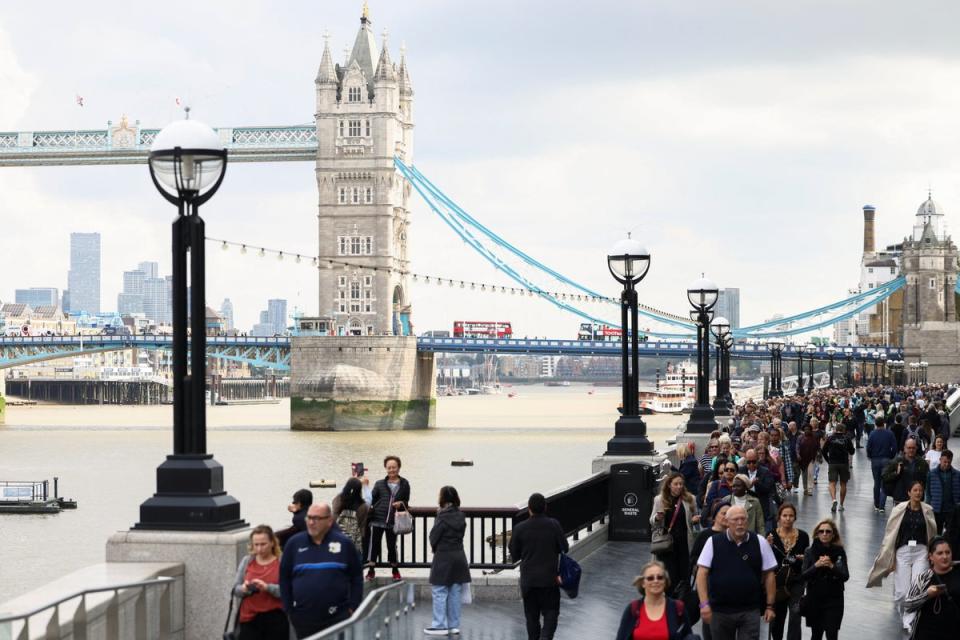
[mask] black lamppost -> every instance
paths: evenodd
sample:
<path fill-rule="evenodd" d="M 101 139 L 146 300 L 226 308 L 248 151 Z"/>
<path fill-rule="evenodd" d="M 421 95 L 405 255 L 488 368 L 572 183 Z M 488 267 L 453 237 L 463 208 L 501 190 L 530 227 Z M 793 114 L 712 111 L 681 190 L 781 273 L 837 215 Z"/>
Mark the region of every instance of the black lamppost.
<path fill-rule="evenodd" d="M 880 355 L 880 373 L 881 377 L 880 380 L 880 384 L 887 384 L 888 380 L 888 370 L 887 366 L 888 358 L 887 353 L 883 352 Z"/>
<path fill-rule="evenodd" d="M 717 301 L 719 292 L 718 287 L 704 276 L 691 283 L 687 290 L 688 299 L 693 308 L 692 316 L 696 315 L 698 354 L 696 401 L 687 424 L 686 433 L 704 433 L 708 434 L 717 429 L 714 411 L 710 404 L 708 383 L 710 370 L 709 355 L 709 327 L 713 313 L 712 310 Z"/>
<path fill-rule="evenodd" d="M 852 362 L 854 356 L 852 347 L 848 347 L 844 349 L 846 361 L 846 387 L 850 388 L 854 387 Z"/>
<path fill-rule="evenodd" d="M 873 368 L 872 385 L 875 386 L 877 385 L 879 380 L 878 373 L 878 366 L 880 355 L 878 351 L 874 351 L 870 354 L 873 361 Z"/>
<path fill-rule="evenodd" d="M 921 361 L 920 364 L 921 384 L 925 385 L 928 384 L 928 363 L 925 361 Z"/>
<path fill-rule="evenodd" d="M 731 377 L 730 373 L 731 359 L 731 351 L 735 342 L 732 332 L 728 331 L 723 339 L 723 348 L 721 354 L 723 361 L 724 396 L 729 416 L 735 405 L 735 403 L 730 388 L 730 383 Z"/>
<path fill-rule="evenodd" d="M 149 156 L 149 169 L 153 183 L 167 201 L 177 206 L 178 215 L 172 226 L 173 394 L 173 452 L 157 469 L 157 492 L 140 505 L 140 520 L 133 528 L 198 531 L 225 531 L 245 527 L 246 523 L 240 518 L 240 503 L 223 490 L 223 468 L 206 449 L 205 392 L 206 372 L 204 223 L 197 209 L 212 197 L 222 183 L 227 163 L 227 152 L 214 130 L 199 122 L 186 119 L 168 125 L 156 135 Z M 188 267 L 189 273 L 191 314 L 188 333 Z"/>
<path fill-rule="evenodd" d="M 809 343 L 804 347 L 809 357 L 808 360 L 808 392 L 812 393 L 814 389 L 814 354 L 816 350 L 816 345 Z"/>
<path fill-rule="evenodd" d="M 710 326 L 710 331 L 716 342 L 716 354 L 717 358 L 716 369 L 716 383 L 715 396 L 713 405 L 715 416 L 730 416 L 730 408 L 727 403 L 728 385 L 728 380 L 725 376 L 724 366 L 726 346 L 726 339 L 729 335 L 730 323 L 726 318 L 719 316 L 714 318 Z"/>
<path fill-rule="evenodd" d="M 783 397 L 782 380 L 782 354 L 784 343 L 779 340 L 772 340 L 767 343 L 767 347 L 771 354 L 771 388 L 770 395 L 773 397 Z"/>
<path fill-rule="evenodd" d="M 919 363 L 909 363 L 909 373 L 908 377 L 907 384 L 911 386 L 915 384 L 918 378 Z"/>
<path fill-rule="evenodd" d="M 861 386 L 868 386 L 870 383 L 869 379 L 868 366 L 869 361 L 871 356 L 870 352 L 861 352 L 861 373 L 860 380 Z"/>
<path fill-rule="evenodd" d="M 804 387 L 803 364 L 804 345 L 797 345 L 796 347 L 798 360 L 797 365 L 797 380 L 796 395 L 802 396 L 805 394 Z"/>
<path fill-rule="evenodd" d="M 654 445 L 647 437 L 646 425 L 639 413 L 639 345 L 638 304 L 636 286 L 646 275 L 650 265 L 650 254 L 643 245 L 629 236 L 625 239 L 617 242 L 607 257 L 608 268 L 612 276 L 624 286 L 621 296 L 622 361 L 623 411 L 615 426 L 615 436 L 608 441 L 606 455 L 641 455 L 653 453 Z"/>
<path fill-rule="evenodd" d="M 825 349 L 827 354 L 829 363 L 829 389 L 835 389 L 834 378 L 834 358 L 837 350 L 834 346 L 829 346 Z"/>

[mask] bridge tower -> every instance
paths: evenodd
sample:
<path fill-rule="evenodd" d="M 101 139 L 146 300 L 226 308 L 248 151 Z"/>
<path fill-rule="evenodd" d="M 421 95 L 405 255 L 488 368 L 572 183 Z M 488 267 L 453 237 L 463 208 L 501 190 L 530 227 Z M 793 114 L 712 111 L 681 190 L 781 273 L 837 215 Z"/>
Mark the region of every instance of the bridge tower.
<path fill-rule="evenodd" d="M 943 226 L 943 209 L 929 196 L 918 210 L 913 234 L 904 240 L 901 261 L 901 273 L 906 279 L 903 302 L 904 356 L 908 362 L 925 361 L 929 364 L 928 377 L 931 382 L 954 382 L 960 375 L 960 324 L 957 320 L 955 287 L 957 282 L 958 250 Z"/>
<path fill-rule="evenodd" d="M 410 211 L 411 188 L 396 174 L 394 156 L 412 163 L 413 143 L 413 92 L 403 49 L 398 64 L 392 63 L 385 32 L 379 52 L 366 5 L 351 53 L 343 64 L 336 64 L 326 41 L 316 82 L 316 120 L 318 147 L 316 173 L 319 195 L 319 314 L 333 319 L 334 332 L 340 335 L 411 335 L 407 245 Z M 337 262 L 361 265 L 367 269 L 338 266 Z"/>
<path fill-rule="evenodd" d="M 316 79 L 316 107 L 319 250 L 319 314 L 333 335 L 293 337 L 291 343 L 291 427 L 300 430 L 375 430 L 427 428 L 435 424 L 435 389 L 433 352 L 418 352 L 410 321 L 408 236 L 411 189 L 394 168 L 395 155 L 411 164 L 413 149 L 413 91 L 403 49 L 397 65 L 391 60 L 385 33 L 381 49 L 377 47 L 368 10 L 365 5 L 354 45 L 343 64 L 335 64 L 327 40 Z"/>

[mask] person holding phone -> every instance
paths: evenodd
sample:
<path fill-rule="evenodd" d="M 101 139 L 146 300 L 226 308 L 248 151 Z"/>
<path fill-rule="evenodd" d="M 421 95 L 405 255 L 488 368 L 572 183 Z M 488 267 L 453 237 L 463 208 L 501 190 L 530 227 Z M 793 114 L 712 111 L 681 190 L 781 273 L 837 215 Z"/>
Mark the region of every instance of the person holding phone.
<path fill-rule="evenodd" d="M 941 536 L 932 539 L 927 547 L 930 568 L 922 572 L 914 582 L 905 601 L 906 616 L 914 615 L 912 637 L 927 640 L 938 640 L 956 637 L 956 630 L 960 624 L 960 572 L 955 565 L 950 544 Z M 911 622 L 906 618 L 905 623 Z"/>
<path fill-rule="evenodd" d="M 802 574 L 802 579 L 806 582 L 805 609 L 804 615 L 811 630 L 811 640 L 822 640 L 825 634 L 828 640 L 837 640 L 842 622 L 844 610 L 844 584 L 849 578 L 847 556 L 836 523 L 831 519 L 822 519 L 814 528 L 814 540 L 804 554 Z"/>
<path fill-rule="evenodd" d="M 381 556 L 383 538 L 386 537 L 387 557 L 392 569 L 392 577 L 395 582 L 401 580 L 399 569 L 396 543 L 397 535 L 393 530 L 397 510 L 406 510 L 411 490 L 409 482 L 398 474 L 402 464 L 399 456 L 387 455 L 383 461 L 386 477 L 376 481 L 371 492 L 363 496 L 371 507 L 368 519 L 366 551 L 367 582 L 375 579 L 375 567 Z M 365 476 L 360 480 L 366 488 L 369 484 L 369 478 Z"/>
<path fill-rule="evenodd" d="M 280 557 L 281 551 L 279 542 L 271 527 L 267 525 L 259 525 L 251 531 L 247 555 L 241 561 L 234 581 L 233 596 L 240 599 L 238 622 L 237 637 L 244 640 L 287 638 L 289 626 L 280 597 L 279 576 Z"/>

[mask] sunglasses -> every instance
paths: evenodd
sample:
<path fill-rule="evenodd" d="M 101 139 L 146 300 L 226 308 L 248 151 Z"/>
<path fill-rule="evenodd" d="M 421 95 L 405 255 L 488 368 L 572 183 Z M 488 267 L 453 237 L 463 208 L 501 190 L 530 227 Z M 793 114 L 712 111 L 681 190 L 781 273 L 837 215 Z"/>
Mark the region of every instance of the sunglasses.
<path fill-rule="evenodd" d="M 816 532 L 819 535 L 833 535 L 834 531 L 830 529 L 821 529 Z"/>
<path fill-rule="evenodd" d="M 665 581 L 665 575 L 661 574 L 655 574 L 657 575 L 644 576 L 644 582 Z"/>
<path fill-rule="evenodd" d="M 759 462 L 756 460 L 747 460 L 745 463 L 748 465 L 755 465 Z"/>
<path fill-rule="evenodd" d="M 734 472 L 734 474 L 737 470 L 737 468 L 733 467 L 728 467 L 723 470 L 726 472 Z"/>

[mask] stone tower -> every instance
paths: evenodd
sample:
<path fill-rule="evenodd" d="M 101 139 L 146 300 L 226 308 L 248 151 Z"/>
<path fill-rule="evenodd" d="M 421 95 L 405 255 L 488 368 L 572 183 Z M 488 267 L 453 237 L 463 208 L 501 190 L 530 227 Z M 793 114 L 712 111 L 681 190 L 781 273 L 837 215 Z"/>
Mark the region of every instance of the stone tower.
<path fill-rule="evenodd" d="M 903 301 L 904 356 L 907 361 L 927 361 L 929 365 L 928 376 L 931 382 L 955 381 L 960 373 L 960 325 L 957 321 L 955 288 L 957 280 L 958 250 L 945 231 L 942 208 L 929 197 L 918 210 L 913 234 L 904 240 L 901 261 L 901 273 L 906 279 Z"/>
<path fill-rule="evenodd" d="M 325 45 L 316 82 L 316 120 L 318 147 L 316 173 L 319 195 L 319 315 L 332 318 L 333 332 L 339 335 L 411 335 L 410 308 L 408 272 L 407 238 L 410 210 L 410 188 L 394 169 L 394 155 L 411 164 L 413 149 L 412 87 L 403 50 L 398 65 L 391 62 L 385 32 L 379 53 L 368 11 L 365 5 L 352 51 L 342 65 L 334 63 L 328 40 Z M 343 267 L 342 262 L 369 268 Z"/>

